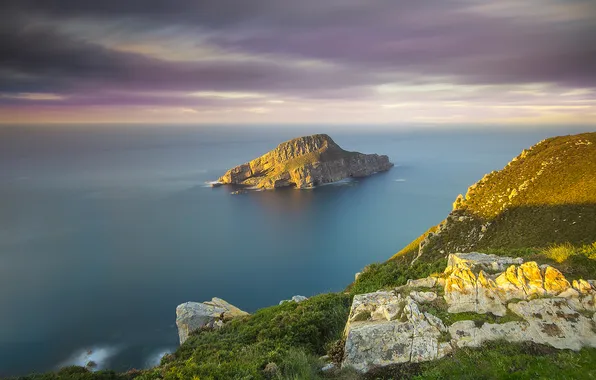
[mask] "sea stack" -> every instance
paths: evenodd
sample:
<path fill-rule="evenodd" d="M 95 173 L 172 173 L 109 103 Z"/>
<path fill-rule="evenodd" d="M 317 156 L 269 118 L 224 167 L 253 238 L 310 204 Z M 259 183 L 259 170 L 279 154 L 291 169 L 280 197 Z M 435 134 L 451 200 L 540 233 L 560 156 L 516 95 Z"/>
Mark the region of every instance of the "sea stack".
<path fill-rule="evenodd" d="M 367 154 L 346 151 L 339 146 L 327 134 L 316 134 L 309 136 L 300 137 L 279 144 L 277 148 L 251 161 L 228 170 L 218 181 L 223 184 L 243 185 L 257 188 L 270 189 L 285 187 L 294 187 L 299 189 L 310 188 L 321 184 L 333 182 L 352 177 L 365 177 L 375 173 L 389 170 L 393 165 L 387 155 Z"/>

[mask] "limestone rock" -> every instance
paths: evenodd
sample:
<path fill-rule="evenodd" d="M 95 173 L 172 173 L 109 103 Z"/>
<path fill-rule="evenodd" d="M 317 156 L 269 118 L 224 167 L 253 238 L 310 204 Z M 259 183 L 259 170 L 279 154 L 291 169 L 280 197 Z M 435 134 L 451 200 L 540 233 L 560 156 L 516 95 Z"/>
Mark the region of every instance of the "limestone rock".
<path fill-rule="evenodd" d="M 448 311 L 451 313 L 456 313 L 476 310 L 476 301 L 477 297 L 476 286 L 476 278 L 474 273 L 464 265 L 460 266 L 454 267 L 450 275 L 446 280 L 445 287 L 445 293 L 444 297 L 449 307 Z"/>
<path fill-rule="evenodd" d="M 180 344 L 184 343 L 192 332 L 204 328 L 215 328 L 223 326 L 223 322 L 241 316 L 249 314 L 219 298 L 213 298 L 212 300 L 203 303 L 195 302 L 188 302 L 178 305 L 176 309 L 176 324 L 178 329 Z"/>
<path fill-rule="evenodd" d="M 409 297 L 404 298 L 391 292 L 378 292 L 355 296 L 346 328 L 345 356 L 342 366 L 350 366 L 361 372 L 365 372 L 374 367 L 407 362 L 418 362 L 432 360 L 439 358 L 450 352 L 450 346 L 446 347 L 439 339 L 445 327 L 440 319 L 427 313 L 422 313 L 413 299 Z"/>
<path fill-rule="evenodd" d="M 549 295 L 556 295 L 562 292 L 571 287 L 571 286 L 561 272 L 554 268 L 549 266 L 545 268 L 544 273 L 544 287 L 546 291 Z"/>
<path fill-rule="evenodd" d="M 409 287 L 416 288 L 420 287 L 427 288 L 431 288 L 435 286 L 437 282 L 437 278 L 435 277 L 425 277 L 427 278 L 417 279 L 408 279 L 406 285 Z"/>
<path fill-rule="evenodd" d="M 499 324 L 484 323 L 481 327 L 477 327 L 475 321 L 466 320 L 455 322 L 449 327 L 449 331 L 452 338 L 452 343 L 459 348 L 466 347 L 480 347 L 484 342 L 503 339 L 512 342 L 520 342 L 526 339 L 524 337 L 529 325 L 525 322 L 520 322 L 516 321 Z"/>
<path fill-rule="evenodd" d="M 572 286 L 575 289 L 579 292 L 583 294 L 586 294 L 592 291 L 592 287 L 590 283 L 588 283 L 588 281 L 581 279 L 579 280 L 573 280 Z"/>
<path fill-rule="evenodd" d="M 293 139 L 280 144 L 277 148 L 256 159 L 231 169 L 216 181 L 225 184 L 235 184 L 267 189 L 291 186 L 298 188 L 309 188 L 320 184 L 338 181 L 345 178 L 356 177 L 364 177 L 379 172 L 389 170 L 393 165 L 385 155 L 367 154 L 345 151 L 334 142 L 328 135 L 319 134 Z"/>
<path fill-rule="evenodd" d="M 596 347 L 596 334 L 593 329 L 592 321 L 576 311 L 569 304 L 565 298 L 543 298 L 524 302 L 512 303 L 508 305 L 509 309 L 513 312 L 526 320 L 529 325 L 527 332 L 526 339 L 538 343 L 547 344 L 559 349 L 567 349 L 578 350 L 585 346 Z"/>
<path fill-rule="evenodd" d="M 525 299 L 547 295 L 556 295 L 572 287 L 558 270 L 547 265 L 540 268 L 535 262 L 529 262 L 518 265 L 510 265 L 503 272 L 491 275 L 478 268 L 500 268 L 507 264 L 521 260 L 505 257 L 500 261 L 489 255 L 475 253 L 470 255 L 464 254 L 450 255 L 447 270 L 448 276 L 445 281 L 445 299 L 449 307 L 448 313 L 473 312 L 483 314 L 489 312 L 498 316 L 504 316 L 507 311 L 506 306 L 507 302 L 513 299 L 525 300 Z M 583 289 L 586 293 L 591 292 L 592 288 L 588 281 L 577 282 L 577 287 Z"/>
<path fill-rule="evenodd" d="M 450 255 L 448 268 L 440 279 L 432 277 L 408 280 L 408 284 L 391 291 L 382 291 L 354 296 L 352 306 L 344 334 L 346 339 L 343 365 L 352 367 L 364 373 L 372 368 L 407 362 L 421 362 L 441 358 L 457 347 L 478 347 L 488 341 L 503 340 L 511 342 L 531 342 L 549 345 L 555 348 L 578 350 L 585 346 L 596 347 L 596 282 L 589 280 L 575 280 L 572 284 L 556 269 L 548 265 L 539 266 L 534 262 L 523 263 L 521 259 L 507 258 L 496 258 L 491 255 L 475 253 Z M 516 315 L 520 320 L 499 324 L 468 320 L 459 321 L 447 326 L 435 315 L 420 310 L 421 305 L 436 300 L 436 293 L 417 290 L 411 288 L 428 288 L 444 285 L 447 312 L 457 313 L 461 312 L 490 313 L 499 316 Z M 401 295 L 406 291 L 410 293 L 406 298 Z M 432 307 L 440 307 L 441 303 L 434 303 Z"/>
<path fill-rule="evenodd" d="M 223 313 L 223 321 L 227 321 L 236 317 L 248 315 L 248 313 L 232 305 L 226 301 L 220 298 L 214 297 L 211 301 L 207 301 L 203 302 L 203 304 L 220 308 L 225 310 Z"/>
<path fill-rule="evenodd" d="M 307 297 L 299 295 L 295 295 L 289 300 L 283 300 L 279 302 L 279 306 L 280 305 L 286 302 L 294 302 L 299 303 L 308 299 Z"/>
<path fill-rule="evenodd" d="M 437 294 L 433 292 L 425 292 L 414 291 L 410 292 L 410 297 L 415 301 L 419 303 L 423 303 L 430 302 L 434 301 L 437 298 Z"/>
<path fill-rule="evenodd" d="M 577 312 L 563 298 L 547 298 L 508 304 L 509 309 L 525 320 L 498 324 L 485 323 L 477 328 L 475 321 L 459 321 L 448 327 L 454 343 L 457 347 L 480 347 L 485 341 L 503 340 L 514 342 L 530 341 L 535 343 L 546 344 L 559 349 L 567 349 L 578 350 L 585 346 L 596 347 L 596 335 L 592 327 L 593 321 Z"/>
<path fill-rule="evenodd" d="M 456 267 L 460 267 L 464 264 L 467 268 L 474 269 L 476 268 L 488 271 L 503 271 L 508 266 L 514 264 L 519 265 L 523 263 L 523 259 L 519 258 L 515 258 L 490 254 L 472 252 L 470 253 L 462 253 L 450 254 L 448 257 L 448 263 L 445 272 L 447 273 L 452 271 Z"/>

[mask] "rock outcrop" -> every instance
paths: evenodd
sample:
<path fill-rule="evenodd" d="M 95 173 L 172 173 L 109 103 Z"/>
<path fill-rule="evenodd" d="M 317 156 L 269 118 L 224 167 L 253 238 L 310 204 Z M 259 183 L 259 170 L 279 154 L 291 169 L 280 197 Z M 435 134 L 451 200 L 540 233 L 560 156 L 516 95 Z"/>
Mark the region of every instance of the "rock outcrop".
<path fill-rule="evenodd" d="M 269 189 L 291 186 L 298 188 L 310 188 L 321 184 L 333 182 L 352 177 L 364 177 L 379 172 L 389 170 L 393 165 L 385 155 L 367 154 L 346 151 L 339 147 L 327 134 L 317 134 L 293 139 L 280 144 L 277 148 L 254 160 L 231 169 L 218 179 L 218 183 L 242 185 L 258 188 Z"/>
<path fill-rule="evenodd" d="M 481 346 L 485 341 L 502 340 L 513 342 L 530 342 L 548 345 L 558 349 L 578 350 L 585 346 L 596 347 L 596 290 L 594 281 L 576 280 L 570 283 L 556 268 L 546 265 L 539 266 L 536 262 L 525 262 L 521 259 L 476 253 L 450 255 L 447 267 L 442 275 L 407 281 L 406 285 L 390 291 L 383 291 L 355 296 L 345 331 L 345 344 L 343 366 L 350 366 L 364 373 L 373 368 L 402 363 L 427 361 L 441 358 L 456 348 Z M 446 327 L 450 314 L 463 312 L 478 314 L 474 319 L 459 320 Z M 501 317 L 504 323 L 488 323 Z M 496 317 L 482 319 L 489 313 Z"/>
<path fill-rule="evenodd" d="M 473 253 L 469 254 L 450 255 L 445 273 L 447 275 L 445 287 L 445 299 L 450 313 L 471 312 L 482 314 L 489 312 L 497 316 L 504 316 L 507 312 L 506 304 L 512 299 L 523 300 L 547 295 L 555 296 L 571 287 L 571 285 L 557 269 L 547 265 L 540 267 L 534 262 L 523 263 L 522 259 L 505 258 L 496 256 Z M 486 267 L 502 269 L 504 264 L 517 263 L 521 265 L 510 265 L 502 273 L 492 275 L 479 268 Z M 480 259 L 476 261 L 471 260 L 475 257 Z"/>
<path fill-rule="evenodd" d="M 176 324 L 178 329 L 180 344 L 184 343 L 192 332 L 204 328 L 217 328 L 223 326 L 224 323 L 234 318 L 244 316 L 249 314 L 219 298 L 214 298 L 210 301 L 202 302 L 188 302 L 178 305 L 176 309 Z"/>
<path fill-rule="evenodd" d="M 304 301 L 308 299 L 307 297 L 299 295 L 295 295 L 289 300 L 282 300 L 279 302 L 279 306 L 280 305 L 287 302 L 292 302 L 299 303 Z"/>
<path fill-rule="evenodd" d="M 418 304 L 409 297 L 402 298 L 401 294 L 396 294 L 392 292 L 378 292 L 367 294 L 358 295 L 354 298 L 346 329 L 346 338 L 344 366 L 351 366 L 363 373 L 375 367 L 407 362 L 418 362 L 436 359 L 451 351 L 450 343 L 441 341 L 442 334 L 447 331 L 441 320 L 433 315 L 420 311 Z"/>

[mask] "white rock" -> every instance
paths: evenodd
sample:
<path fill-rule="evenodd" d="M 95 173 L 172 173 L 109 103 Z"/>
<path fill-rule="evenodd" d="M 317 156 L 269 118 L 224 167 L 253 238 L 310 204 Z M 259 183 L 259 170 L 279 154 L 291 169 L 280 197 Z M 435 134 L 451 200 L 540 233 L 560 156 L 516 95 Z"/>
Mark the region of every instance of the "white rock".
<path fill-rule="evenodd" d="M 520 342 L 526 340 L 526 336 L 529 324 L 525 322 L 509 322 L 501 324 L 484 323 L 481 327 L 477 327 L 475 321 L 466 321 L 460 321 L 456 322 L 449 327 L 449 331 L 452 338 L 452 343 L 460 348 L 465 347 L 480 347 L 484 342 L 503 339 L 512 342 Z"/>
<path fill-rule="evenodd" d="M 417 279 L 408 279 L 407 284 L 406 284 L 408 287 L 417 288 L 417 287 L 430 288 L 434 287 L 437 281 L 438 280 L 434 277 L 425 277 L 427 278 Z"/>
<path fill-rule="evenodd" d="M 414 291 L 410 292 L 410 297 L 415 301 L 419 303 L 423 303 L 430 302 L 434 301 L 437 297 L 436 293 L 432 292 L 423 292 Z"/>
<path fill-rule="evenodd" d="M 204 327 L 211 328 L 222 327 L 223 321 L 249 314 L 230 304 L 225 301 L 218 298 L 213 298 L 212 300 L 203 303 L 195 302 L 187 302 L 177 306 L 176 311 L 176 324 L 178 329 L 180 344 L 184 343 L 192 332 L 200 329 Z"/>
<path fill-rule="evenodd" d="M 308 299 L 307 297 L 299 295 L 295 295 L 289 300 L 283 300 L 279 302 L 279 306 L 280 305 L 286 302 L 294 302 L 299 303 Z"/>
<path fill-rule="evenodd" d="M 593 330 L 592 321 L 576 311 L 569 304 L 567 299 L 563 298 L 547 298 L 543 299 L 537 299 L 525 302 L 512 303 L 508 305 L 509 309 L 526 320 L 530 327 L 527 331 L 526 339 L 538 343 L 547 344 L 559 349 L 567 349 L 578 350 L 585 346 L 596 347 L 596 335 Z"/>
<path fill-rule="evenodd" d="M 446 273 L 451 271 L 455 268 L 465 264 L 468 268 L 473 269 L 475 268 L 494 271 L 503 271 L 508 266 L 514 264 L 519 265 L 523 263 L 523 258 L 515 258 L 490 254 L 472 252 L 470 253 L 462 253 L 450 254 L 448 257 L 448 263 L 445 271 Z"/>
<path fill-rule="evenodd" d="M 410 297 L 403 298 L 391 292 L 378 292 L 354 296 L 354 298 L 345 332 L 346 338 L 344 366 L 350 366 L 361 372 L 367 372 L 371 367 L 383 366 L 411 361 L 417 362 L 437 359 L 447 354 L 451 348 L 439 341 L 441 334 L 445 327 L 440 319 L 433 315 L 421 312 L 416 302 Z"/>

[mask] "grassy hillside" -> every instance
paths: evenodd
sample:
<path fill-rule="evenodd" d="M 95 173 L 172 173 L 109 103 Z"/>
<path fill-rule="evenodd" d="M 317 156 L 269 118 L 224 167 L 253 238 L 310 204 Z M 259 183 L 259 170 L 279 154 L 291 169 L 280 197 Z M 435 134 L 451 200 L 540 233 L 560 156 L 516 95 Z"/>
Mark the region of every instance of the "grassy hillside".
<path fill-rule="evenodd" d="M 386 262 L 369 265 L 345 293 L 319 295 L 299 304 L 288 303 L 259 310 L 253 315 L 230 323 L 220 330 L 197 332 L 174 353 L 164 358 L 161 365 L 152 369 L 119 374 L 112 372 L 91 373 L 82 368 L 71 367 L 59 372 L 22 377 L 23 380 L 86 379 L 150 380 L 163 379 L 223 380 L 234 379 L 443 379 L 447 378 L 480 379 L 514 378 L 519 379 L 596 379 L 596 349 L 584 349 L 578 352 L 554 349 L 541 345 L 494 342 L 479 349 L 461 349 L 439 361 L 416 364 L 399 365 L 362 376 L 348 370 L 327 374 L 321 373 L 319 356 L 326 354 L 333 358 L 342 358 L 341 337 L 353 295 L 404 285 L 408 279 L 420 278 L 444 270 L 448 253 L 474 251 L 521 257 L 531 260 L 553 264 L 571 278 L 596 278 L 596 132 L 547 139 L 521 154 L 502 170 L 488 174 L 454 203 L 454 210 L 440 225 L 432 227 Z"/>
<path fill-rule="evenodd" d="M 569 257 L 584 256 L 596 239 L 596 133 L 585 133 L 576 135 L 549 138 L 524 151 L 510 162 L 504 169 L 488 174 L 477 183 L 470 187 L 465 197 L 461 196 L 454 202 L 454 209 L 441 224 L 428 231 L 395 255 L 392 259 L 404 258 L 411 261 L 419 254 L 423 262 L 432 262 L 448 253 L 476 251 L 515 252 L 546 258 L 542 253 L 554 246 L 565 245 L 576 252 Z M 419 249 L 420 242 L 424 246 Z"/>

